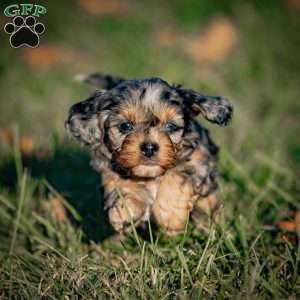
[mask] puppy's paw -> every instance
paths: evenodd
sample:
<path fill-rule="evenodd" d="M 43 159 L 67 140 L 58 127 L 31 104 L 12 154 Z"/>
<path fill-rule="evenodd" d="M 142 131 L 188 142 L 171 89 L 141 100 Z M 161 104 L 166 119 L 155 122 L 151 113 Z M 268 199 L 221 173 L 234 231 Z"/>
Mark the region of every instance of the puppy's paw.
<path fill-rule="evenodd" d="M 145 203 L 138 198 L 130 195 L 117 199 L 109 209 L 108 214 L 110 223 L 114 229 L 118 232 L 126 232 L 130 230 L 131 225 L 135 226 L 139 225 L 140 222 L 144 220 L 147 209 Z"/>
<path fill-rule="evenodd" d="M 197 228 L 204 231 L 204 232 L 209 233 L 210 229 L 213 224 L 218 224 L 222 210 L 223 206 L 223 205 L 217 190 L 206 197 L 202 197 L 198 199 L 195 203 L 194 209 L 191 214 L 192 218 L 196 224 Z"/>
<path fill-rule="evenodd" d="M 163 177 L 159 188 L 157 197 L 153 205 L 152 210 L 156 221 L 158 225 L 165 229 L 166 233 L 170 235 L 174 235 L 183 232 L 185 228 L 189 218 L 189 213 L 193 206 L 193 190 L 192 186 L 189 181 L 179 174 L 175 172 L 169 171 Z"/>

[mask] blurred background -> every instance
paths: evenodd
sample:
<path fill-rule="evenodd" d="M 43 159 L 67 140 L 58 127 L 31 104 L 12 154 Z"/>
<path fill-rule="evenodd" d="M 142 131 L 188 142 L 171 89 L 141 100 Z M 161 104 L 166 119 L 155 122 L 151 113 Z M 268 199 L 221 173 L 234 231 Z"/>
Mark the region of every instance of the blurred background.
<path fill-rule="evenodd" d="M 17 49 L 11 48 L 8 35 L 1 29 L 0 82 L 0 189 L 9 195 L 16 178 L 13 149 L 15 131 L 19 132 L 18 140 L 23 157 L 33 176 L 46 179 L 77 208 L 86 207 L 87 191 L 95 193 L 99 177 L 89 168 L 89 155 L 66 136 L 64 124 L 70 105 L 87 97 L 94 89 L 74 80 L 75 74 L 99 71 L 131 79 L 152 76 L 159 76 L 172 83 L 179 83 L 207 94 L 227 96 L 235 105 L 235 113 L 232 124 L 227 128 L 220 128 L 203 121 L 203 125 L 209 127 L 217 144 L 221 146 L 221 162 L 224 180 L 228 182 L 224 189 L 235 210 L 242 204 L 245 212 L 253 197 L 244 191 L 255 192 L 269 184 L 273 193 L 268 194 L 271 204 L 262 204 L 259 210 L 264 219 L 279 219 L 287 213 L 282 211 L 282 207 L 299 205 L 299 187 L 293 180 L 299 177 L 300 155 L 299 123 L 300 109 L 300 0 L 222 1 L 202 0 L 178 1 L 75 0 L 71 1 L 38 1 L 47 8 L 47 13 L 37 19 L 45 25 L 46 30 L 40 37 L 40 46 L 35 49 L 24 47 Z M 1 28 L 12 19 L 1 15 L 0 22 Z M 8 5 L 12 1 L 1 1 L 2 10 Z M 86 204 L 79 204 L 73 199 L 80 199 Z M 270 205 L 274 208 L 270 214 Z M 239 196 L 245 200 L 240 202 Z"/>

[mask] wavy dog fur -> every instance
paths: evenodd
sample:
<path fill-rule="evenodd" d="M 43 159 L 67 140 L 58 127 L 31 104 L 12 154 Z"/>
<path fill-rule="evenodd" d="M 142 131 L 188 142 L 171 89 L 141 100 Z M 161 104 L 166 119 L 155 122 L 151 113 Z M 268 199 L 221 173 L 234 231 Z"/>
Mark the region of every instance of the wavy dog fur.
<path fill-rule="evenodd" d="M 218 194 L 217 175 L 217 160 L 218 148 L 211 139 L 207 130 L 193 119 L 200 113 L 205 119 L 221 126 L 227 125 L 232 117 L 233 107 L 226 98 L 203 95 L 195 91 L 172 85 L 157 77 L 135 80 L 127 80 L 97 73 L 87 76 L 80 76 L 83 81 L 95 84 L 101 89 L 85 100 L 73 105 L 70 109 L 66 125 L 67 130 L 81 143 L 90 147 L 92 154 L 92 166 L 102 173 L 105 196 L 105 207 L 108 211 L 110 222 L 116 231 L 126 231 L 132 222 L 137 225 L 146 220 L 152 215 L 157 223 L 170 234 L 175 234 L 184 230 L 190 211 L 199 210 L 211 215 L 220 207 L 220 198 Z"/>

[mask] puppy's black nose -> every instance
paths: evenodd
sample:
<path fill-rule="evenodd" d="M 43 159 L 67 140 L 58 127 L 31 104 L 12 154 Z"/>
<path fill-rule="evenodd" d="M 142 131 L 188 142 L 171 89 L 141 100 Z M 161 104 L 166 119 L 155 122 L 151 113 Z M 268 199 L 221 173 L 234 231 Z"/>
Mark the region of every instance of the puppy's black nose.
<path fill-rule="evenodd" d="M 143 143 L 143 145 L 142 143 L 140 147 L 142 154 L 143 152 L 143 155 L 149 158 L 153 156 L 158 150 L 158 148 L 159 148 L 157 144 L 151 143 Z"/>

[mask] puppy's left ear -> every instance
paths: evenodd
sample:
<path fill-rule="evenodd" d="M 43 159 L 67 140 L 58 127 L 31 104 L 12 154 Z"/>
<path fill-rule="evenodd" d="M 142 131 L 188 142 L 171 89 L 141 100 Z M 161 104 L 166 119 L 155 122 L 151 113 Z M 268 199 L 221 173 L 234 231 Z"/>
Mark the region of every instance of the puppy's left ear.
<path fill-rule="evenodd" d="M 209 121 L 217 124 L 221 126 L 226 126 L 230 122 L 233 112 L 233 106 L 226 98 L 217 96 L 206 96 L 192 90 L 188 90 L 180 88 L 177 88 L 177 91 L 183 99 L 183 105 L 186 111 L 194 116 L 200 113 Z"/>
<path fill-rule="evenodd" d="M 75 104 L 70 108 L 68 118 L 65 123 L 66 128 L 69 133 L 78 141 L 82 144 L 93 147 L 95 145 L 102 143 L 103 139 L 103 130 L 105 118 L 105 103 L 107 103 L 100 92 L 97 92 L 85 100 Z"/>

